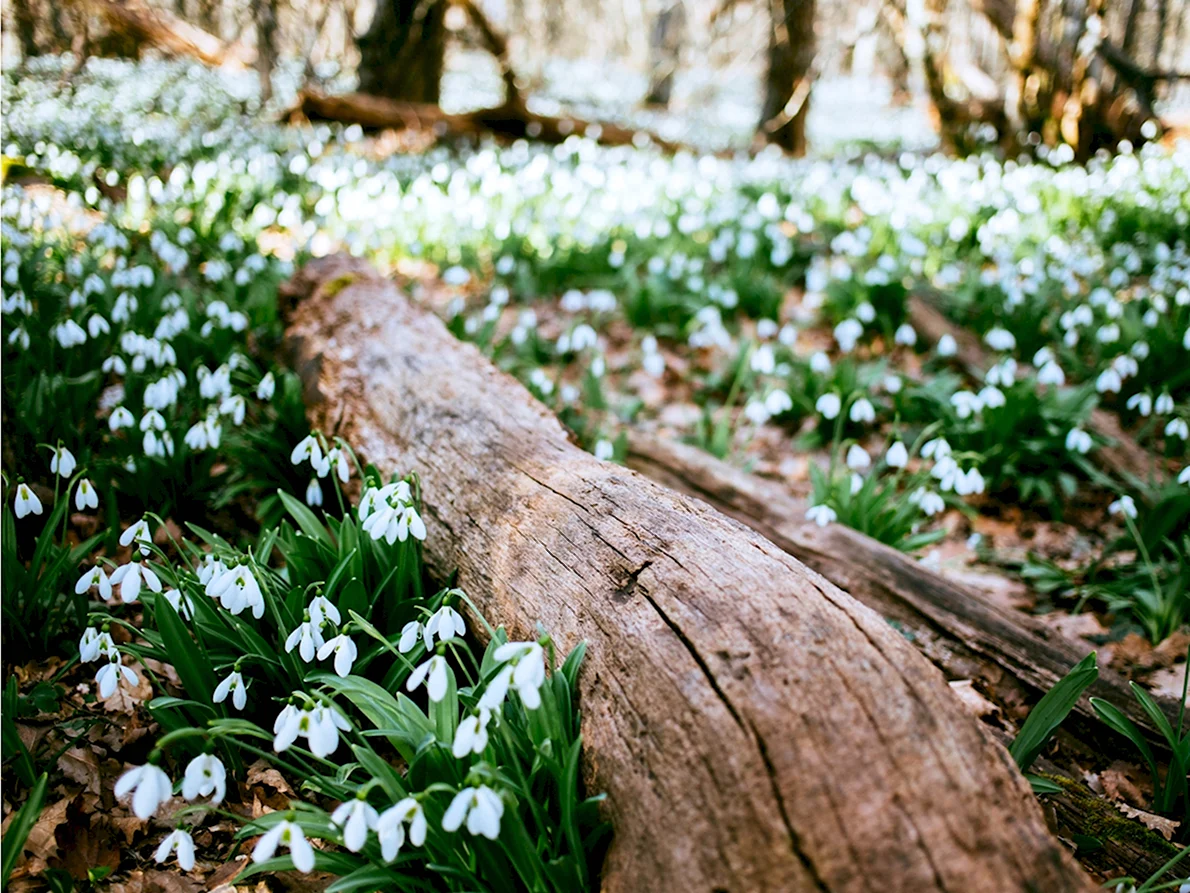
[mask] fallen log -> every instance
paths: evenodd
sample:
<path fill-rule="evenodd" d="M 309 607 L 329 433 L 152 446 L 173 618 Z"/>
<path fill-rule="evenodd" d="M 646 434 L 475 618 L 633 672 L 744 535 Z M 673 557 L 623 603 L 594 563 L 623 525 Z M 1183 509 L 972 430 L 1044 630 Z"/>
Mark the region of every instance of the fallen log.
<path fill-rule="evenodd" d="M 954 358 L 972 375 L 982 380 L 983 374 L 996 362 L 973 333 L 950 321 L 939 307 L 942 297 L 919 294 L 909 296 L 906 306 L 908 320 L 915 330 L 928 341 L 936 343 L 942 336 L 948 334 L 955 339 L 957 350 Z M 1152 477 L 1159 464 L 1154 454 L 1140 446 L 1123 428 L 1117 414 L 1097 406 L 1091 413 L 1087 428 L 1109 441 L 1095 451 L 1095 456 L 1103 467 L 1127 480 L 1131 476 Z"/>
<path fill-rule="evenodd" d="M 284 116 L 292 123 L 304 121 L 330 121 L 346 124 L 357 124 L 368 130 L 402 129 L 418 127 L 432 130 L 441 137 L 460 138 L 475 138 L 488 133 L 508 139 L 526 138 L 548 143 L 560 143 L 572 135 L 584 135 L 604 145 L 617 146 L 653 146 L 675 153 L 681 146 L 646 131 L 630 129 L 608 122 L 592 122 L 572 117 L 555 117 L 535 114 L 516 101 L 496 107 L 458 114 L 447 113 L 435 104 L 404 102 L 364 93 L 326 94 L 310 86 L 300 91 L 296 104 Z"/>
<path fill-rule="evenodd" d="M 194 58 L 208 65 L 246 68 L 255 60 L 255 54 L 241 44 L 226 45 L 220 38 L 183 20 L 166 9 L 130 3 L 119 3 L 114 0 L 69 0 L 100 15 L 113 30 L 129 38 L 137 47 L 152 46 L 168 54 Z"/>
<path fill-rule="evenodd" d="M 304 381 L 311 424 L 346 438 L 366 460 L 387 471 L 415 470 L 423 481 L 427 562 L 439 572 L 453 571 L 486 616 L 524 637 L 542 622 L 564 650 L 586 639 L 589 659 L 580 681 L 588 785 L 608 793 L 615 836 L 603 871 L 604 891 L 860 891 L 876 885 L 887 891 L 1089 891 L 1093 885 L 1047 830 L 1036 802 L 1003 748 L 962 710 L 939 674 L 887 622 L 760 536 L 706 506 L 615 465 L 603 463 L 571 444 L 557 419 L 471 345 L 456 343 L 438 318 L 417 309 L 360 261 L 339 257 L 313 262 L 297 274 L 282 300 L 301 300 L 291 312 L 286 344 Z"/>
<path fill-rule="evenodd" d="M 664 485 L 702 500 L 748 526 L 889 620 L 951 679 L 976 679 L 984 692 L 1009 715 L 1035 702 L 1090 650 L 1026 614 L 996 605 L 966 586 L 935 573 L 908 556 L 840 523 L 822 528 L 804 517 L 809 504 L 790 495 L 783 486 L 737 470 L 694 446 L 635 429 L 629 435 L 627 464 Z M 1099 677 L 1075 706 L 1080 715 L 1094 719 L 1088 698 L 1097 696 L 1116 705 L 1159 744 L 1163 737 L 1136 700 L 1124 679 L 1109 669 L 1101 668 Z M 1158 699 L 1170 720 L 1176 723 L 1177 705 L 1172 699 Z"/>

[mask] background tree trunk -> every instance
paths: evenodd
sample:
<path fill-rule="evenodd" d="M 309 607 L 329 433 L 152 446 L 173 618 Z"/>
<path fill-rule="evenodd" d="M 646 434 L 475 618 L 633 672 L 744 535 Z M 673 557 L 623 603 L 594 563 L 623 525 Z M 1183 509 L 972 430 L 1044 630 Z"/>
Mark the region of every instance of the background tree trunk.
<path fill-rule="evenodd" d="M 440 95 L 440 83 L 444 65 L 446 38 L 445 16 L 448 5 L 447 0 L 380 0 L 368 31 L 359 38 L 360 63 L 359 68 L 360 90 L 364 93 L 412 102 L 438 104 Z"/>
<path fill-rule="evenodd" d="M 650 36 L 649 53 L 650 85 L 645 99 L 646 103 L 667 107 L 670 101 L 677 68 L 680 61 L 681 51 L 687 35 L 687 16 L 684 4 L 678 0 L 663 8 L 656 18 Z"/>
<path fill-rule="evenodd" d="M 1090 892 L 1094 887 L 1046 828 L 1036 801 L 1007 753 L 961 707 L 940 676 L 887 622 L 753 532 L 705 506 L 576 448 L 553 415 L 470 345 L 457 342 L 434 315 L 417 309 L 361 261 L 337 256 L 312 263 L 300 272 L 284 297 L 307 298 L 292 311 L 287 339 L 305 386 L 312 426 L 343 437 L 384 472 L 416 471 L 423 485 L 427 561 L 437 573 L 451 572 L 489 620 L 521 639 L 542 622 L 564 652 L 585 639 L 589 657 L 580 678 L 587 782 L 607 794 L 615 834 L 603 873 L 603 893 L 667 890 L 797 893 L 860 893 L 877 884 L 884 893 Z"/>
<path fill-rule="evenodd" d="M 768 62 L 760 128 L 765 139 L 796 155 L 803 155 L 806 150 L 805 123 L 809 108 L 810 94 L 814 75 L 813 66 L 816 44 L 814 28 L 815 20 L 815 0 L 770 0 L 770 24 Z"/>
<path fill-rule="evenodd" d="M 277 24 L 277 0 L 256 0 L 254 10 L 256 19 L 257 49 L 256 67 L 260 77 L 260 100 L 262 105 L 268 102 L 272 95 L 272 75 L 275 65 L 276 54 L 275 47 Z"/>

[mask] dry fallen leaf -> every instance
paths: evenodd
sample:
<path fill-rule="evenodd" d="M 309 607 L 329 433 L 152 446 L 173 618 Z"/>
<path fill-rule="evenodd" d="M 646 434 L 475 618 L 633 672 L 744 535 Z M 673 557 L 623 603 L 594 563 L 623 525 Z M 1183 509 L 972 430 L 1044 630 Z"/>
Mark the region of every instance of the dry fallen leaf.
<path fill-rule="evenodd" d="M 24 848 L 35 859 L 47 860 L 58 851 L 55 836 L 56 829 L 66 820 L 68 808 L 71 802 L 71 797 L 57 802 L 44 809 L 41 815 L 31 830 Z"/>
<path fill-rule="evenodd" d="M 973 680 L 968 679 L 952 681 L 948 683 L 951 690 L 958 698 L 965 711 L 977 718 L 996 714 L 999 710 L 996 704 L 987 699 L 974 687 Z"/>
<path fill-rule="evenodd" d="M 1171 840 L 1174 833 L 1181 823 L 1143 810 L 1134 808 L 1124 803 L 1116 802 L 1116 808 L 1126 816 L 1138 820 L 1146 827 L 1162 835 L 1166 841 Z"/>
<path fill-rule="evenodd" d="M 67 778 L 83 786 L 86 791 L 93 794 L 98 794 L 100 790 L 99 762 L 97 754 L 91 749 L 86 747 L 74 747 L 62 754 L 58 761 L 58 768 Z"/>

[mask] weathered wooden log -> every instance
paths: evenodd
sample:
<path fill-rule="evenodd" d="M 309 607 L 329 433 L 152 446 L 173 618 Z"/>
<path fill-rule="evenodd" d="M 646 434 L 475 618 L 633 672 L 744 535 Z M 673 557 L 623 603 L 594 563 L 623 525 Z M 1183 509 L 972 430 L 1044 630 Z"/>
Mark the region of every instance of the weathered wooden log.
<path fill-rule="evenodd" d="M 957 350 L 954 358 L 971 374 L 980 378 L 995 362 L 974 333 L 952 322 L 939 307 L 944 301 L 943 296 L 922 291 L 909 297 L 906 306 L 909 321 L 917 332 L 931 342 L 935 342 L 945 335 L 949 335 L 955 339 Z M 1127 480 L 1127 476 L 1151 477 L 1160 464 L 1160 460 L 1151 452 L 1141 447 L 1131 435 L 1124 430 L 1117 414 L 1098 406 L 1091 412 L 1087 428 L 1109 441 L 1096 450 L 1094 456 L 1101 466 Z"/>
<path fill-rule="evenodd" d="M 308 86 L 300 92 L 297 103 L 286 115 L 290 121 L 325 120 L 358 125 L 371 130 L 417 128 L 431 129 L 444 138 L 477 137 L 488 133 L 509 139 L 527 138 L 549 143 L 560 143 L 572 135 L 585 135 L 604 145 L 651 145 L 667 151 L 678 151 L 681 147 L 654 134 L 605 122 L 593 122 L 571 117 L 553 117 L 533 113 L 518 102 L 472 112 L 455 114 L 447 113 L 435 104 L 404 102 L 364 93 L 326 94 Z"/>
<path fill-rule="evenodd" d="M 606 891 L 861 891 L 876 885 L 887 891 L 1090 891 L 1092 884 L 1045 827 L 1039 808 L 1004 749 L 961 709 L 939 673 L 880 617 L 758 535 L 706 506 L 615 465 L 600 462 L 573 445 L 554 416 L 471 346 L 454 341 L 439 319 L 410 305 L 393 285 L 352 259 L 333 258 L 311 263 L 295 277 L 286 298 L 305 298 L 292 311 L 286 344 L 304 381 L 312 425 L 340 435 L 385 472 L 415 470 L 423 481 L 428 561 L 439 573 L 452 570 L 486 616 L 519 636 L 531 635 L 540 620 L 564 649 L 587 639 L 589 659 L 581 679 L 587 783 L 607 793 L 615 834 L 602 877 Z"/>
<path fill-rule="evenodd" d="M 213 66 L 246 67 L 254 62 L 255 55 L 241 44 L 228 45 L 216 36 L 183 20 L 165 9 L 130 3 L 120 3 L 113 0 L 70 0 L 99 14 L 112 29 L 131 39 L 138 47 L 151 46 L 168 54 L 190 57 Z"/>
<path fill-rule="evenodd" d="M 1009 715 L 1034 702 L 1086 655 L 1089 648 L 1071 640 L 1027 614 L 998 606 L 970 588 L 934 572 L 910 557 L 842 524 L 833 524 L 823 528 L 804 518 L 808 505 L 778 484 L 737 470 L 695 447 L 637 429 L 629 433 L 627 465 L 674 489 L 700 499 L 751 528 L 895 624 L 910 641 L 951 679 L 976 679 L 986 695 Z M 1075 707 L 1086 718 L 1094 717 L 1088 698 L 1098 697 L 1113 703 L 1160 743 L 1160 733 L 1138 703 L 1122 677 L 1107 668 L 1100 668 L 1100 676 Z M 1167 697 L 1160 702 L 1172 722 L 1176 722 L 1177 704 Z"/>

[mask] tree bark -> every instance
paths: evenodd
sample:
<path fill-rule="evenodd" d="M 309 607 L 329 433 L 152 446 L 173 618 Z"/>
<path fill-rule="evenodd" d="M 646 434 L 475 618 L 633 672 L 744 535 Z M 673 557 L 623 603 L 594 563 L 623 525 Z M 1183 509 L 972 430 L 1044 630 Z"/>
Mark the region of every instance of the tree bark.
<path fill-rule="evenodd" d="M 667 486 L 700 499 L 751 528 L 889 620 L 951 679 L 977 680 L 983 692 L 1009 716 L 1034 703 L 1087 654 L 1089 647 L 1073 642 L 1025 613 L 999 607 L 976 591 L 933 572 L 910 557 L 840 523 L 821 528 L 804 518 L 808 505 L 777 484 L 739 471 L 694 446 L 682 444 L 636 429 L 629 436 L 628 465 Z M 1088 699 L 1097 696 L 1117 706 L 1158 743 L 1161 734 L 1134 698 L 1126 682 L 1114 672 L 1101 667 L 1100 676 L 1075 706 L 1082 717 L 1095 718 Z M 1160 703 L 1172 722 L 1176 723 L 1176 704 L 1168 699 Z"/>
<path fill-rule="evenodd" d="M 127 37 L 138 47 L 145 45 L 153 46 L 169 54 L 191 57 L 213 66 L 228 65 L 243 68 L 251 62 L 251 56 L 241 44 L 228 45 L 214 35 L 183 20 L 163 9 L 118 2 L 114 0 L 68 0 L 71 4 L 87 6 L 102 16 L 113 30 Z"/>
<path fill-rule="evenodd" d="M 649 85 L 645 100 L 647 104 L 668 107 L 672 94 L 675 77 L 687 31 L 687 14 L 682 0 L 674 0 L 657 14 L 651 30 L 649 44 Z"/>
<path fill-rule="evenodd" d="M 446 34 L 445 19 L 448 0 L 380 0 L 368 31 L 357 40 L 360 53 L 359 76 L 361 92 L 392 99 L 431 104 L 438 104 L 445 57 Z"/>
<path fill-rule="evenodd" d="M 275 36 L 277 28 L 277 0 L 255 0 L 254 11 L 256 22 L 257 51 L 256 66 L 260 81 L 260 100 L 262 105 L 268 102 L 272 95 L 272 74 L 275 67 L 276 54 L 275 49 Z"/>
<path fill-rule="evenodd" d="M 438 318 L 412 307 L 396 289 L 357 260 L 339 257 L 314 262 L 299 273 L 284 297 L 305 299 L 292 310 L 287 342 L 304 382 L 312 425 L 343 437 L 385 472 L 416 470 L 423 483 L 428 565 L 441 574 L 453 570 L 485 616 L 523 638 L 541 621 L 563 650 L 588 640 L 588 662 L 580 681 L 587 783 L 608 793 L 614 836 L 602 879 L 605 891 L 862 891 L 876 883 L 885 891 L 1087 891 L 1093 886 L 1044 826 L 1039 807 L 1005 751 L 960 708 L 939 674 L 884 620 L 753 532 L 710 509 L 618 466 L 600 462 L 570 443 L 557 419 L 471 345 L 456 343 Z"/>
<path fill-rule="evenodd" d="M 765 139 L 796 155 L 804 155 L 807 147 L 805 126 L 814 74 L 813 67 L 816 44 L 814 28 L 815 18 L 815 0 L 770 0 L 770 27 L 767 71 L 760 129 Z"/>
<path fill-rule="evenodd" d="M 23 62 L 39 54 L 39 50 L 36 40 L 36 18 L 31 4 L 33 0 L 13 0 L 13 11 Z"/>

